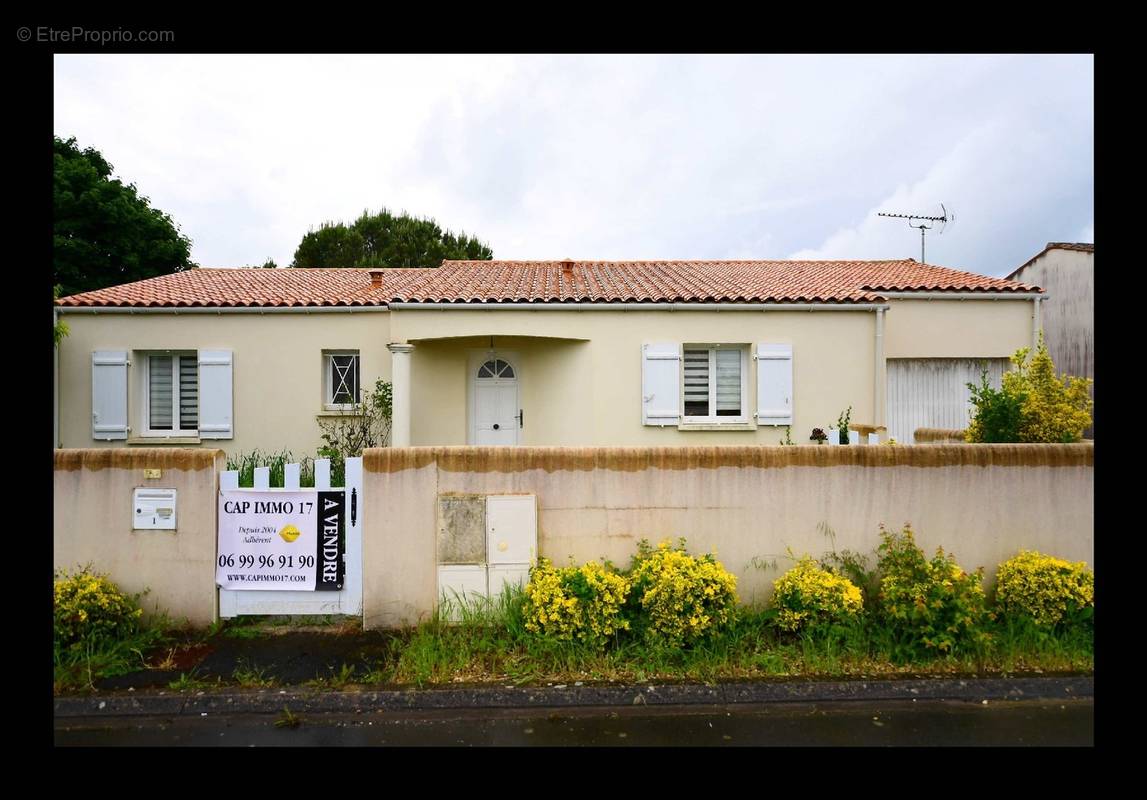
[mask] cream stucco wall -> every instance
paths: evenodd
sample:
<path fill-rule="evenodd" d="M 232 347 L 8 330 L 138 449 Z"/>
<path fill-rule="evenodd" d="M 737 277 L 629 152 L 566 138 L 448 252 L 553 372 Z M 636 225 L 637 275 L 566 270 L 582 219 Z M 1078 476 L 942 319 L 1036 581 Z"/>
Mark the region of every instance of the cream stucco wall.
<path fill-rule="evenodd" d="M 314 454 L 321 441 L 316 417 L 322 413 L 322 350 L 357 349 L 362 355 L 363 385 L 392 375 L 387 342 L 411 342 L 412 445 L 459 445 L 467 443 L 471 416 L 470 353 L 490 347 L 519 354 L 521 406 L 525 413 L 521 445 L 735 445 L 780 443 L 784 428 L 769 426 L 746 430 L 684 430 L 644 426 L 641 421 L 641 345 L 654 342 L 744 344 L 772 342 L 793 344 L 794 406 L 793 442 L 806 443 L 813 427 L 828 428 L 850 404 L 853 423 L 876 424 L 874 389 L 885 375 L 876 363 L 876 314 L 872 311 L 476 311 L 400 310 L 367 313 L 65 314 L 70 333 L 59 346 L 60 442 L 65 448 L 133 446 L 121 441 L 94 441 L 91 437 L 91 351 L 230 349 L 234 360 L 234 439 L 204 441 L 201 445 L 235 452 L 292 450 L 298 456 Z M 892 300 L 884 317 L 884 358 L 1000 357 L 1030 343 L 1032 301 Z M 130 383 L 129 410 L 134 438 L 141 428 L 142 393 L 139 358 Z M 746 399 L 750 415 L 756 405 L 756 363 L 749 359 Z"/>
<path fill-rule="evenodd" d="M 127 593 L 147 592 L 141 605 L 148 614 L 159 612 L 202 626 L 210 624 L 216 616 L 215 559 L 218 473 L 224 468 L 223 452 L 212 449 L 140 448 L 113 450 L 106 449 L 56 450 L 54 468 L 53 567 L 69 571 L 90 563 L 97 572 L 107 573 Z M 176 489 L 176 530 L 133 530 L 132 492 L 139 487 Z M 144 469 L 159 470 L 159 478 L 148 477 Z"/>
<path fill-rule="evenodd" d="M 931 300 L 890 300 L 886 318 L 884 344 L 886 358 L 942 358 L 1009 357 L 1019 348 L 1031 346 L 1034 302 L 1030 299 L 1016 300 L 935 299 Z"/>
<path fill-rule="evenodd" d="M 142 361 L 135 354 L 151 350 L 227 349 L 233 352 L 233 440 L 203 440 L 201 447 L 220 447 L 229 453 L 288 449 L 300 456 L 313 456 L 321 442 L 316 417 L 323 413 L 323 350 L 359 349 L 364 387 L 379 377 L 390 379 L 388 312 L 371 313 L 271 314 L 64 314 L 70 332 L 59 347 L 60 393 L 60 438 L 63 448 L 135 446 L 123 441 L 95 441 L 91 435 L 91 353 L 96 350 L 133 350 L 133 364 L 129 369 L 129 418 L 134 438 L 142 428 Z"/>
<path fill-rule="evenodd" d="M 436 311 L 397 310 L 391 314 L 392 339 L 415 344 L 412 365 L 412 445 L 465 444 L 471 411 L 467 383 L 468 353 L 475 348 L 502 350 L 519 352 L 522 358 L 520 383 L 525 422 L 520 439 L 523 445 L 721 445 L 778 444 L 784 436 L 783 427 L 763 426 L 749 430 L 683 430 L 642 425 L 642 344 L 657 342 L 716 344 L 789 343 L 793 345 L 794 405 L 793 441 L 807 441 L 812 428 L 834 425 L 839 414 L 851 404 L 853 423 L 873 423 L 875 335 L 875 314 L 871 311 L 668 312 L 664 311 Z M 749 358 L 746 398 L 750 418 L 756 402 L 755 363 Z"/>
<path fill-rule="evenodd" d="M 364 457 L 364 623 L 367 628 L 400 626 L 423 620 L 434 608 L 437 588 L 436 497 L 441 493 L 484 494 L 525 493 L 537 495 L 539 554 L 561 564 L 607 558 L 620 566 L 628 563 L 640 538 L 656 541 L 684 536 L 692 553 L 712 551 L 737 578 L 741 602 L 767 601 L 774 580 L 794 563 L 788 556 L 850 550 L 874 557 L 881 523 L 895 529 L 911 522 L 919 545 L 931 556 L 940 545 L 969 570 L 982 566 L 990 584 L 999 563 L 1027 548 L 1075 561 L 1094 562 L 1093 445 L 932 445 L 923 447 L 869 447 L 545 448 L 411 448 L 367 451 Z"/>

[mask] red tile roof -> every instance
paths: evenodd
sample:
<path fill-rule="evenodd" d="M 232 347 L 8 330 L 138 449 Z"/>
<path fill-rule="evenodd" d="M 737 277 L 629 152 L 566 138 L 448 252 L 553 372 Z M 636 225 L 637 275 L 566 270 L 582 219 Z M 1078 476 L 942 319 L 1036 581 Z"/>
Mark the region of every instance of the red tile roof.
<path fill-rule="evenodd" d="M 393 302 L 481 303 L 486 302 L 728 302 L 869 302 L 882 299 L 885 291 L 919 291 L 1022 292 L 1039 290 L 1031 285 L 909 261 L 446 261 L 435 269 L 385 269 L 382 288 L 372 288 L 367 269 L 196 269 L 60 299 L 61 306 L 224 307 L 233 306 L 381 306 Z"/>
<path fill-rule="evenodd" d="M 279 307 L 304 306 L 383 306 L 394 292 L 407 283 L 430 271 L 426 269 L 398 268 L 385 270 L 382 288 L 372 288 L 369 270 L 352 268 L 337 269 L 319 268 L 293 269 L 220 268 L 216 269 L 194 269 L 60 298 L 60 306 L 139 307 Z"/>

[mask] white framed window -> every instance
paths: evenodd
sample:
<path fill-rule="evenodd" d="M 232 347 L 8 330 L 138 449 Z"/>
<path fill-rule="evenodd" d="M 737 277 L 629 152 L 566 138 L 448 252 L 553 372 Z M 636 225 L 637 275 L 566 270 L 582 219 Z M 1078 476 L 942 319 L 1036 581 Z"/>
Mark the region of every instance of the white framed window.
<path fill-rule="evenodd" d="M 358 350 L 343 350 L 339 351 L 323 351 L 324 405 L 326 410 L 353 410 L 361 399 L 360 374 L 360 356 Z"/>
<path fill-rule="evenodd" d="M 197 437 L 199 433 L 199 372 L 198 353 L 183 352 L 146 353 L 143 357 L 143 416 L 143 436 L 156 437 Z"/>
<path fill-rule="evenodd" d="M 747 345 L 735 344 L 685 344 L 683 348 L 682 391 L 682 422 L 687 423 L 720 424 L 745 423 L 749 422 L 747 383 Z"/>

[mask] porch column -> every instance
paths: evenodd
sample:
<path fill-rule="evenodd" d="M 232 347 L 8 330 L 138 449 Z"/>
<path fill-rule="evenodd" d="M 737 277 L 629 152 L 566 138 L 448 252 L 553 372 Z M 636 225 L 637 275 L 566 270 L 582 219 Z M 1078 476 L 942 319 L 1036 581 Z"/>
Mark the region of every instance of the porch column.
<path fill-rule="evenodd" d="M 885 395 L 886 383 L 886 363 L 884 353 L 884 308 L 876 308 L 875 341 L 874 380 L 874 425 L 878 427 L 885 425 L 886 399 Z"/>
<path fill-rule="evenodd" d="M 410 447 L 411 415 L 411 394 L 410 361 L 414 345 L 396 342 L 387 346 L 392 355 L 391 373 L 392 389 L 392 414 L 391 447 Z"/>

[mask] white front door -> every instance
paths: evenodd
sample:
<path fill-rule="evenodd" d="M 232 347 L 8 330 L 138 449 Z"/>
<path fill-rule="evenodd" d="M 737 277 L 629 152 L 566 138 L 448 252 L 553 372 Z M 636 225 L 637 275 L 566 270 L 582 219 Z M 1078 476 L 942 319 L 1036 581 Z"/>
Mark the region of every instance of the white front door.
<path fill-rule="evenodd" d="M 518 444 L 521 420 L 518 393 L 518 377 L 516 364 L 499 354 L 480 361 L 472 377 L 474 384 L 474 416 L 473 443 L 479 445 L 512 446 Z"/>

